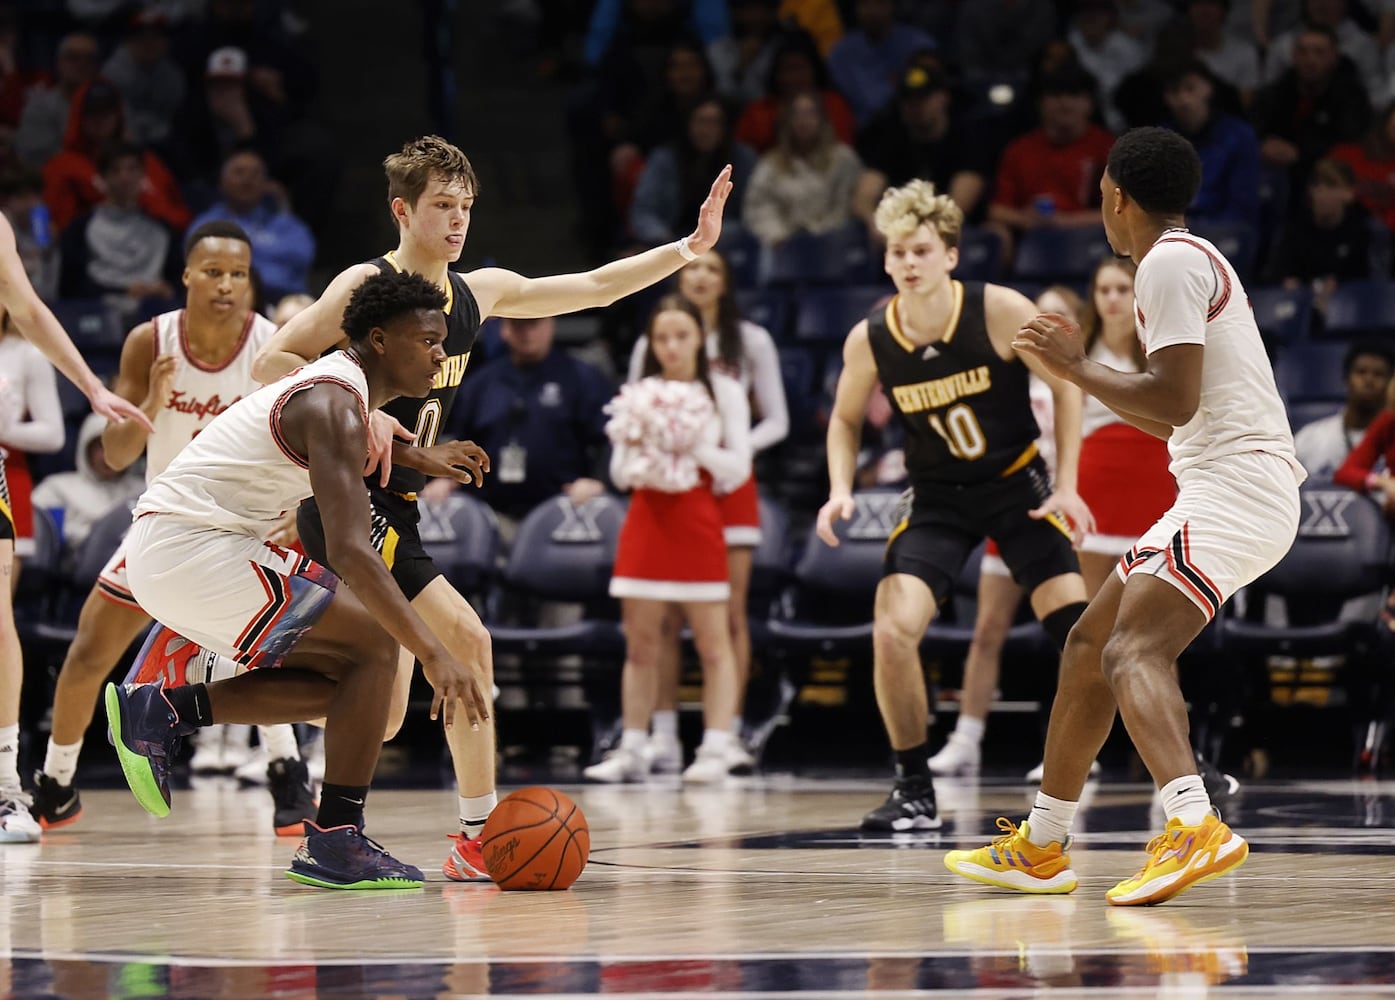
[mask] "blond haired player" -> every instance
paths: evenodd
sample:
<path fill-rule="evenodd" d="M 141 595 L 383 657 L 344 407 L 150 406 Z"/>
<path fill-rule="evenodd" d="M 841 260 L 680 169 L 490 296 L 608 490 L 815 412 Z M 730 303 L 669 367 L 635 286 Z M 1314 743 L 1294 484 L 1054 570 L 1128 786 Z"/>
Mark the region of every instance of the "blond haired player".
<path fill-rule="evenodd" d="M 1085 607 L 1085 590 L 1072 544 L 1073 535 L 1093 529 L 1091 513 L 1075 491 L 1082 402 L 1080 391 L 1033 358 L 1013 352 L 1013 337 L 1037 313 L 1031 300 L 1004 286 L 953 280 L 962 223 L 961 209 L 923 180 L 886 191 L 876 210 L 875 223 L 886 239 L 885 268 L 898 290 L 891 302 L 854 326 L 848 336 L 827 439 L 830 497 L 818 514 L 817 531 L 826 544 L 838 545 L 832 523 L 853 514 L 852 484 L 863 413 L 879 381 L 907 433 L 906 462 L 912 485 L 903 498 L 903 515 L 890 537 L 874 608 L 874 681 L 877 700 L 896 760 L 896 781 L 888 800 L 861 820 L 864 830 L 936 829 L 940 824 L 928 762 L 928 698 L 918 646 L 939 605 L 948 599 L 965 560 L 986 537 L 993 537 L 1015 580 L 1029 593 L 1033 611 L 1059 646 Z M 1054 400 L 1057 477 L 1055 487 L 1035 443 L 1039 433 L 1030 400 L 1029 369 L 1048 383 Z"/>

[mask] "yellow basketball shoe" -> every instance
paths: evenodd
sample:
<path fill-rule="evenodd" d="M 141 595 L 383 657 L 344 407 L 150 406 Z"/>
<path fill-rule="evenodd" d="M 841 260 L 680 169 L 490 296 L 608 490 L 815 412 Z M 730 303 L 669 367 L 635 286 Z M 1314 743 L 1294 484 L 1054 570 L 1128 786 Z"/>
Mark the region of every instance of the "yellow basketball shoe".
<path fill-rule="evenodd" d="M 1001 816 L 996 824 L 1005 834 L 983 848 L 949 851 L 944 858 L 945 868 L 956 874 L 980 883 L 1029 893 L 1044 894 L 1070 893 L 1078 886 L 1077 877 L 1070 867 L 1069 853 L 1070 839 L 1064 844 L 1054 842 L 1046 847 L 1038 847 L 1028 839 L 1028 827 L 1025 821 L 1020 828 Z"/>
<path fill-rule="evenodd" d="M 1186 826 L 1177 818 L 1170 819 L 1164 832 L 1151 840 L 1147 846 L 1149 860 L 1134 876 L 1119 883 L 1106 893 L 1107 902 L 1120 906 L 1157 904 L 1171 898 L 1193 885 L 1219 877 L 1242 864 L 1248 856 L 1248 844 L 1213 813 L 1205 818 L 1200 825 Z"/>

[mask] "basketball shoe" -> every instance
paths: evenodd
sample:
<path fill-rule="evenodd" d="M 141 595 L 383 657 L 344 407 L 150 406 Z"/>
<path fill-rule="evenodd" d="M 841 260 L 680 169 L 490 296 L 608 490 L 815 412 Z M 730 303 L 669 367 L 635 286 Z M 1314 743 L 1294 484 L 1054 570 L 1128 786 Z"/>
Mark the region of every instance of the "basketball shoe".
<path fill-rule="evenodd" d="M 657 734 L 650 737 L 644 751 L 644 757 L 648 763 L 650 773 L 659 774 L 677 774 L 683 770 L 683 748 L 677 737 Z"/>
<path fill-rule="evenodd" d="M 0 791 L 0 843 L 39 843 L 42 828 L 31 813 L 31 801 L 29 795 L 18 789 Z"/>
<path fill-rule="evenodd" d="M 944 864 L 949 871 L 980 883 L 1024 892 L 1042 894 L 1069 893 L 1077 887 L 1078 881 L 1070 865 L 1069 851 L 1070 839 L 1064 844 L 1057 842 L 1040 848 L 1028 839 L 1028 826 L 1025 821 L 1019 828 L 1008 819 L 999 817 L 996 825 L 1004 835 L 992 841 L 988 846 L 970 850 L 956 850 L 945 853 Z"/>
<path fill-rule="evenodd" d="M 290 758 L 280 758 L 270 762 L 266 769 L 267 780 L 274 805 L 273 825 L 277 836 L 294 836 L 302 834 L 304 821 L 313 819 L 318 808 L 310 786 L 307 766 L 302 760 Z"/>
<path fill-rule="evenodd" d="M 185 737 L 195 731 L 195 727 L 181 721 L 178 714 L 165 696 L 161 685 L 148 684 L 126 686 L 107 683 L 104 698 L 109 727 L 122 769 L 132 793 L 146 811 L 158 817 L 169 815 L 171 800 L 169 786 L 170 770 Z"/>
<path fill-rule="evenodd" d="M 74 823 L 80 818 L 82 810 L 80 796 L 74 784 L 64 785 L 40 770 L 34 773 L 32 814 L 43 829 L 54 829 Z"/>
<path fill-rule="evenodd" d="M 924 776 L 914 775 L 897 779 L 891 793 L 882 805 L 865 815 L 861 822 L 861 829 L 869 831 L 902 831 L 938 829 L 942 822 L 937 811 L 934 788 L 931 779 Z"/>
<path fill-rule="evenodd" d="M 1248 843 L 1228 827 L 1213 810 L 1199 825 L 1185 826 L 1179 818 L 1170 819 L 1163 833 L 1153 838 L 1146 847 L 1150 858 L 1134 876 L 1119 883 L 1106 893 L 1107 902 L 1117 906 L 1148 905 L 1162 902 L 1179 894 L 1193 885 L 1219 877 L 1242 864 L 1248 856 Z"/>
<path fill-rule="evenodd" d="M 167 686 L 173 687 L 187 684 L 190 663 L 205 652 L 200 646 L 157 622 L 149 633 L 123 682 L 127 685 L 163 683 Z"/>
<path fill-rule="evenodd" d="M 934 776 L 972 776 L 978 774 L 981 764 L 981 744 L 966 738 L 957 738 L 952 734 L 942 749 L 929 759 L 929 769 Z"/>
<path fill-rule="evenodd" d="M 424 877 L 420 869 L 397 860 L 356 826 L 348 825 L 322 829 L 311 821 L 305 821 L 303 839 L 286 874 L 289 879 L 308 885 L 334 889 L 389 889 L 422 888 Z"/>
<path fill-rule="evenodd" d="M 468 838 L 462 833 L 448 835 L 454 844 L 450 853 L 441 868 L 448 879 L 458 882 L 486 882 L 491 881 L 484 862 L 481 837 Z"/>
<path fill-rule="evenodd" d="M 601 761 L 583 769 L 583 776 L 588 782 L 607 783 L 639 782 L 644 780 L 649 772 L 649 764 L 641 751 L 622 747 L 617 747 L 607 753 Z"/>

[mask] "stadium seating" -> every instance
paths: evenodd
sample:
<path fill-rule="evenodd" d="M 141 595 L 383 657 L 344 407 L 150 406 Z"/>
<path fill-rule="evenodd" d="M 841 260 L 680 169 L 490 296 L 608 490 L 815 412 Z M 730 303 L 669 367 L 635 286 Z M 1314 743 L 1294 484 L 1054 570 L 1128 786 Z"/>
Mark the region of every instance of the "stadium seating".
<path fill-rule="evenodd" d="M 1306 287 L 1293 288 L 1273 287 L 1269 288 L 1257 288 L 1250 291 L 1250 298 L 1256 322 L 1266 342 L 1272 348 L 1281 348 L 1306 339 L 1311 335 L 1313 316 L 1313 297 L 1311 289 Z"/>
<path fill-rule="evenodd" d="M 1395 336 L 1395 283 L 1380 281 L 1352 281 L 1339 284 L 1326 307 L 1323 335 L 1328 338 L 1350 338 L 1362 336 Z"/>
<path fill-rule="evenodd" d="M 1042 228 L 1025 232 L 1017 249 L 1014 270 L 1014 281 L 1048 284 L 1054 282 L 1076 283 L 1088 280 L 1099 261 L 1113 256 L 1102 226 L 1082 228 Z"/>

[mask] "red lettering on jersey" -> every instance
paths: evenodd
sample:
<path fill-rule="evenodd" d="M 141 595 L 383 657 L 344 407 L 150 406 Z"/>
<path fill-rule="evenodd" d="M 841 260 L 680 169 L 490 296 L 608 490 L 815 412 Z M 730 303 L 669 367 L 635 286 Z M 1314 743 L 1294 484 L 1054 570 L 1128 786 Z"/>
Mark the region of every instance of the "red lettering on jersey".
<path fill-rule="evenodd" d="M 169 409 L 183 413 L 193 415 L 200 419 L 216 417 L 243 397 L 239 396 L 225 403 L 217 393 L 207 399 L 195 399 L 182 390 L 174 390 L 167 405 Z"/>

